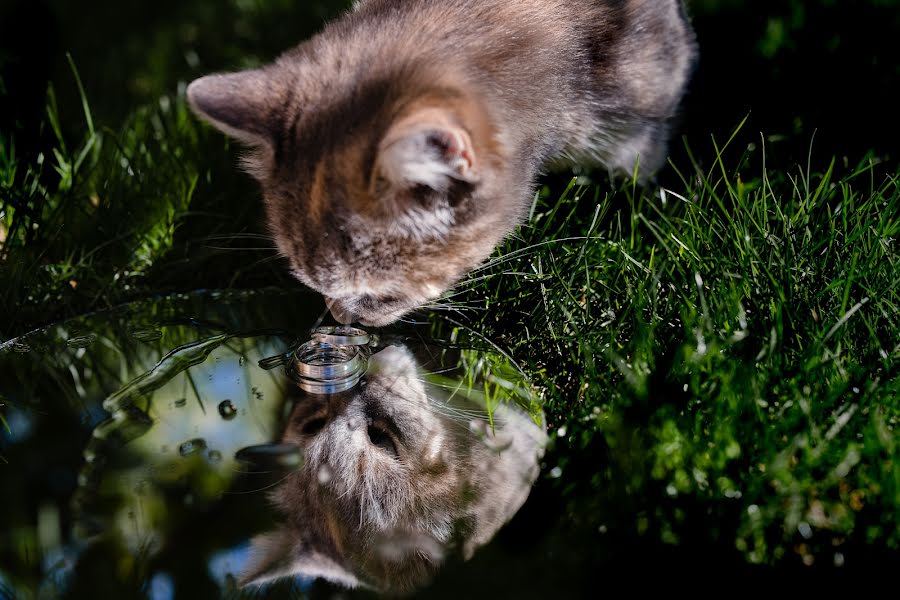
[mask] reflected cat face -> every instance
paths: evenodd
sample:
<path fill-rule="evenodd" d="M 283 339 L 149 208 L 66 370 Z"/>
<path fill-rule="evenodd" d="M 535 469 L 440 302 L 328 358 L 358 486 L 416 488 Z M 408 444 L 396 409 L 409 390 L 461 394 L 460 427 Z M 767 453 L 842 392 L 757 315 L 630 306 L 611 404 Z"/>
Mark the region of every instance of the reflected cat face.
<path fill-rule="evenodd" d="M 430 397 L 411 353 L 393 345 L 372 357 L 366 384 L 347 393 L 330 396 L 304 396 L 294 408 L 282 440 L 301 446 L 307 458 L 302 469 L 291 474 L 273 495 L 276 506 L 286 519 L 283 527 L 254 541 L 255 562 L 244 575 L 244 581 L 258 583 L 288 575 L 321 577 L 349 586 L 366 585 L 386 592 L 405 593 L 429 581 L 449 551 L 457 551 L 467 558 L 481 545 L 487 542 L 524 502 L 537 475 L 545 434 L 528 416 L 510 406 L 494 412 L 495 432 L 491 431 L 483 413 L 472 412 L 472 407 Z"/>

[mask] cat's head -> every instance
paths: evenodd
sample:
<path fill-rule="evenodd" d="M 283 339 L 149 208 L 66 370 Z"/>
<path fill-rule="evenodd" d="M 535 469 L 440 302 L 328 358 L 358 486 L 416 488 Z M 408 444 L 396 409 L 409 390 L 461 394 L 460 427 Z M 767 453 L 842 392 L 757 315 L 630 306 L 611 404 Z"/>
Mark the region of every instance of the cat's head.
<path fill-rule="evenodd" d="M 485 259 L 514 224 L 517 215 L 505 203 L 511 192 L 503 149 L 484 104 L 452 73 L 407 66 L 348 73 L 336 55 L 303 47 L 262 69 L 203 77 L 189 85 L 188 96 L 192 110 L 218 128 L 252 148 L 244 162 L 248 171 L 261 183 L 270 229 L 280 252 L 288 259 L 295 277 L 324 295 L 338 321 L 381 326 L 441 295 L 465 273 Z"/>
<path fill-rule="evenodd" d="M 306 459 L 301 469 L 286 477 L 272 497 L 286 520 L 282 527 L 254 540 L 255 558 L 243 577 L 246 582 L 259 583 L 285 576 L 320 577 L 349 586 L 366 585 L 387 592 L 408 592 L 430 580 L 449 552 L 459 552 L 466 558 L 488 541 L 523 503 L 537 474 L 546 434 L 523 411 L 502 405 L 494 407 L 493 431 L 486 412 L 457 394 L 440 399 L 423 384 L 423 375 L 408 349 L 391 345 L 372 357 L 365 385 L 353 391 L 331 396 L 303 396 L 295 404 L 282 440 L 300 446 Z"/>

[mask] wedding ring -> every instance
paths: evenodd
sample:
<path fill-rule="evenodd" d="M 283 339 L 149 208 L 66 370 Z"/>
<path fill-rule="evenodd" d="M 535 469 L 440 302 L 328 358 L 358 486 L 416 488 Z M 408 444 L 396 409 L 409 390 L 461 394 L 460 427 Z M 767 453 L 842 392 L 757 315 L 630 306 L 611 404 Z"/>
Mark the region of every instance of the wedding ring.
<path fill-rule="evenodd" d="M 368 344 L 370 340 L 369 334 L 363 330 L 357 328 L 346 326 L 324 326 L 316 329 L 313 333 L 313 339 L 317 341 L 338 346 L 364 346 Z"/>
<path fill-rule="evenodd" d="M 306 392 L 317 394 L 330 394 L 348 390 L 355 386 L 366 372 L 368 364 L 366 354 L 356 345 L 335 345 L 314 339 L 299 347 L 292 355 L 287 367 L 288 373 Z"/>

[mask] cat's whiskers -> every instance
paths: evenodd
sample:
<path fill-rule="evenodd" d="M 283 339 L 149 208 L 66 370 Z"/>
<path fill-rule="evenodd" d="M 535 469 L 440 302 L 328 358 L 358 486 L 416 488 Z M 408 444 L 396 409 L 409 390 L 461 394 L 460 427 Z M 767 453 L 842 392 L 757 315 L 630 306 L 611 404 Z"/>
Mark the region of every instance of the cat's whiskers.
<path fill-rule="evenodd" d="M 223 492 L 227 495 L 244 495 L 258 493 L 271 489 L 279 485 L 291 476 L 294 473 L 290 472 L 292 473 L 288 473 L 278 480 L 268 485 L 255 489 L 251 490 L 233 491 L 229 491 Z"/>

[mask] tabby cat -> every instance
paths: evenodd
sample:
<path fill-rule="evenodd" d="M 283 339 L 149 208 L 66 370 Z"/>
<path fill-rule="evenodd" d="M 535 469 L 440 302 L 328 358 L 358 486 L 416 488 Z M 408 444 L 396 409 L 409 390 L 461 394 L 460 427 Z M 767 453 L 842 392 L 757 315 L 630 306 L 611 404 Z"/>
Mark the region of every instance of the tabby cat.
<path fill-rule="evenodd" d="M 695 40 L 680 0 L 363 0 L 317 35 L 262 68 L 199 78 L 188 87 L 188 100 L 197 114 L 250 147 L 243 165 L 261 184 L 271 233 L 297 278 L 324 294 L 338 321 L 382 326 L 439 296 L 485 258 L 526 216 L 538 175 L 552 163 L 592 163 L 614 170 L 652 174 L 664 161 L 668 135 L 695 60 Z"/>

